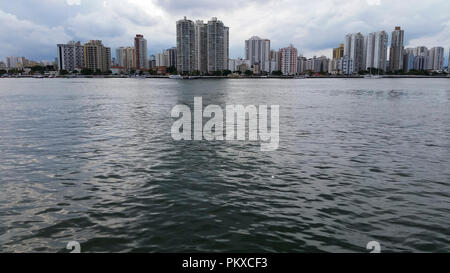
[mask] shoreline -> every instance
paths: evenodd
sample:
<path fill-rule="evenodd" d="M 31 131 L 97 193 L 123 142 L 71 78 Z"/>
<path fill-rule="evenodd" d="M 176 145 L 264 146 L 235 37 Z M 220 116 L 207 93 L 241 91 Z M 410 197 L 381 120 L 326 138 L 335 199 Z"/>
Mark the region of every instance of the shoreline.
<path fill-rule="evenodd" d="M 286 76 L 248 76 L 238 77 L 216 76 L 193 76 L 193 78 L 183 80 L 208 79 L 274 79 L 295 79 L 299 80 L 318 79 L 365 79 L 364 76 L 330 76 L 308 77 Z M 18 76 L 0 77 L 0 79 L 19 79 L 23 78 L 34 79 L 170 79 L 169 76 L 144 76 L 130 77 L 126 76 L 104 75 L 100 75 L 92 76 L 88 75 L 70 76 L 56 76 L 52 77 L 44 76 L 40 77 L 30 76 Z M 415 75 L 383 75 L 379 77 L 382 79 L 403 79 L 407 78 L 412 79 L 441 79 L 445 78 L 450 79 L 450 75 L 445 76 L 441 75 L 437 76 Z M 179 79 L 172 79 L 175 80 L 181 80 Z"/>

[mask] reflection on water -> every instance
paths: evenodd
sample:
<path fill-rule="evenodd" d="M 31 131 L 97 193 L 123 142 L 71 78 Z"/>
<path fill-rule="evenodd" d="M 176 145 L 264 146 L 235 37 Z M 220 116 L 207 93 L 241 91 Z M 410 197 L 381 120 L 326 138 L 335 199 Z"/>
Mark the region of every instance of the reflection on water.
<path fill-rule="evenodd" d="M 199 80 L 192 81 L 121 79 L 44 80 L 30 79 L 1 79 L 0 84 L 0 246 L 1 252 L 43 251 L 64 251 L 68 241 L 80 241 L 85 252 L 189 252 L 206 251 L 249 252 L 310 252 L 327 251 L 366 252 L 367 241 L 380 241 L 383 251 L 449 251 L 450 187 L 450 91 L 447 79 L 319 80 Z M 193 96 L 202 96 L 204 105 L 215 104 L 223 107 L 228 104 L 280 105 L 280 148 L 275 152 L 261 152 L 259 144 L 250 142 L 174 142 L 170 134 L 172 107 L 177 104 L 193 105 Z"/>

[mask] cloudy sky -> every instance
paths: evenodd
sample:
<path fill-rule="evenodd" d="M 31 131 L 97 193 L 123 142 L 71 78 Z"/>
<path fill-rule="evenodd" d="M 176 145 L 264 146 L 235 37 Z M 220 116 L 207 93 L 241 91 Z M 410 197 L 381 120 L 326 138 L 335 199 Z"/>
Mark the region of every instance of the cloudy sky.
<path fill-rule="evenodd" d="M 357 32 L 367 33 L 382 30 L 391 32 L 397 24 L 405 29 L 405 45 L 410 46 L 443 46 L 447 56 L 450 44 L 450 0 L 314 0 L 240 0 L 224 1 L 202 0 L 22 0 L 8 1 L 0 0 L 0 59 L 9 56 L 24 56 L 37 60 L 53 60 L 56 55 L 56 44 L 74 40 L 100 39 L 108 46 L 113 47 L 132 45 L 135 33 L 142 33 L 148 39 L 149 54 L 158 53 L 163 49 L 175 46 L 175 21 L 185 16 L 191 19 L 207 19 L 216 16 L 230 27 L 230 57 L 244 57 L 244 40 L 254 35 L 271 39 L 272 47 L 278 48 L 294 44 L 304 56 L 310 57 L 314 55 L 331 55 L 331 49 L 341 43 L 346 33 Z"/>

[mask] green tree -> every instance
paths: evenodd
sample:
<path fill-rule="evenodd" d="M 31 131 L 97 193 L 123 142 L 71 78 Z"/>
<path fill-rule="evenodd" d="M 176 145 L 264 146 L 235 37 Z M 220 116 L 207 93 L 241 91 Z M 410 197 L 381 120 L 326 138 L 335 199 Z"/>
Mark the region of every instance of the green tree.
<path fill-rule="evenodd" d="M 282 71 L 277 70 L 279 71 L 274 71 L 273 70 L 272 75 L 277 76 L 281 76 L 282 75 Z"/>
<path fill-rule="evenodd" d="M 222 76 L 227 76 L 233 72 L 230 70 L 224 70 L 222 74 L 224 75 Z"/>
<path fill-rule="evenodd" d="M 8 74 L 7 73 L 7 71 L 3 69 L 0 69 L 0 75 Z"/>
<path fill-rule="evenodd" d="M 249 76 L 253 75 L 253 71 L 250 70 L 246 70 L 245 73 L 245 75 Z"/>
<path fill-rule="evenodd" d="M 60 73 L 60 75 L 66 75 L 70 73 L 66 70 L 61 70 Z"/>
<path fill-rule="evenodd" d="M 166 70 L 166 72 L 172 75 L 174 75 L 178 74 L 177 70 L 175 66 L 170 66 L 172 67 L 168 67 Z"/>
<path fill-rule="evenodd" d="M 92 69 L 87 68 L 83 68 L 81 71 L 81 74 L 84 75 L 92 75 L 93 73 Z"/>

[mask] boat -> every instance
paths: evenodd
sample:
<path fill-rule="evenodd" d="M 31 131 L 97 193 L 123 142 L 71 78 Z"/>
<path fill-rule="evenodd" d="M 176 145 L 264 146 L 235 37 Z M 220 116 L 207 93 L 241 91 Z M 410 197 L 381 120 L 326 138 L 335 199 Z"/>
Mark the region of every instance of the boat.
<path fill-rule="evenodd" d="M 180 75 L 170 75 L 169 78 L 172 79 L 182 79 L 184 78 Z"/>
<path fill-rule="evenodd" d="M 378 79 L 383 77 L 379 75 L 378 75 L 365 75 L 364 78 L 367 79 Z"/>
<path fill-rule="evenodd" d="M 378 75 L 374 75 L 373 76 L 372 71 L 370 67 L 370 74 L 366 75 L 364 75 L 364 78 L 367 79 L 379 79 L 383 77 L 379 74 L 379 69 L 378 71 Z"/>

